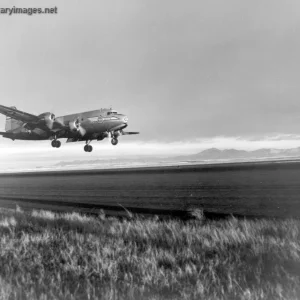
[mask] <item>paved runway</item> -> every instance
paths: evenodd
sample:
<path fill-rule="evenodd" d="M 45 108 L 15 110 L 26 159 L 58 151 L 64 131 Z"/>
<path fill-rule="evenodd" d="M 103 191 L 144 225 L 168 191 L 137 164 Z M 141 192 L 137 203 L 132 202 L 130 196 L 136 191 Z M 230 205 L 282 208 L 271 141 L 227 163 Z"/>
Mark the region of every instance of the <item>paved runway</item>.
<path fill-rule="evenodd" d="M 12 174 L 6 174 L 0 175 L 0 207 L 13 207 L 17 204 L 24 208 L 38 208 L 70 211 L 74 209 L 84 211 L 92 211 L 102 208 L 112 211 L 124 210 L 121 205 L 136 212 L 153 212 L 161 213 L 170 212 L 176 213 L 197 207 L 207 212 L 221 214 L 235 214 L 247 216 L 286 217 L 300 217 L 300 162 L 270 162 L 266 163 L 244 163 L 194 166 L 107 170 L 77 171 Z"/>

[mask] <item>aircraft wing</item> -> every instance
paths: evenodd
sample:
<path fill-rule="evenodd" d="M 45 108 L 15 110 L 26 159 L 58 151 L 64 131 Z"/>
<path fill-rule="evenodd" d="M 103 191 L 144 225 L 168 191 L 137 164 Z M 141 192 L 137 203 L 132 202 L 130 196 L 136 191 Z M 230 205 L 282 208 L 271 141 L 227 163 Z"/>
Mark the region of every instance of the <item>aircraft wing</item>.
<path fill-rule="evenodd" d="M 36 123 L 40 120 L 39 117 L 25 112 L 18 110 L 14 108 L 8 107 L 1 105 L 0 106 L 0 113 L 12 118 L 26 123 Z"/>
<path fill-rule="evenodd" d="M 122 131 L 122 135 L 130 135 L 139 134 L 139 132 L 126 132 Z"/>

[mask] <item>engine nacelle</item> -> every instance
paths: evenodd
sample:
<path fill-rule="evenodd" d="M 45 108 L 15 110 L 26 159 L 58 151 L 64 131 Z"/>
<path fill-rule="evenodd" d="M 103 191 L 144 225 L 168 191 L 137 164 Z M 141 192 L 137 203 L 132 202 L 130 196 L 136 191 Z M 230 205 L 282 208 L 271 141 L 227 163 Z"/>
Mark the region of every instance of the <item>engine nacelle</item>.
<path fill-rule="evenodd" d="M 54 128 L 53 127 L 53 126 L 55 119 L 55 115 L 53 113 L 47 112 L 48 113 L 43 113 L 43 114 L 38 117 L 40 117 L 42 122 L 50 129 Z"/>
<path fill-rule="evenodd" d="M 99 135 L 98 134 L 97 140 L 99 141 L 103 140 L 103 139 L 108 137 L 109 136 L 107 132 L 105 132 L 103 133 Z"/>
<path fill-rule="evenodd" d="M 79 127 L 80 125 L 78 120 L 74 120 L 69 122 L 69 127 L 71 131 L 75 132 L 79 131 Z"/>

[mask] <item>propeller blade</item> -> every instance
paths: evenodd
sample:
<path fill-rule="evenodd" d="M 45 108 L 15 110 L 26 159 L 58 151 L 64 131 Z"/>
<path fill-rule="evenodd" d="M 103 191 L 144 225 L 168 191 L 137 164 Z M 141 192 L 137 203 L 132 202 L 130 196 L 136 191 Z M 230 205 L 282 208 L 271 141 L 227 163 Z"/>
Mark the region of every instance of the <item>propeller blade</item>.
<path fill-rule="evenodd" d="M 86 130 L 81 126 L 79 125 L 78 129 L 82 137 L 83 136 L 86 134 Z"/>

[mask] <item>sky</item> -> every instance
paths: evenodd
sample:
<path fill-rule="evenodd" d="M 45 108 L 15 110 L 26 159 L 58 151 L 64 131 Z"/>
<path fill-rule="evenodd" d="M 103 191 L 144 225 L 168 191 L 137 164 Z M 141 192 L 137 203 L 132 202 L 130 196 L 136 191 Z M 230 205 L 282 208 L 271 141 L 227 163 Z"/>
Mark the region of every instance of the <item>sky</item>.
<path fill-rule="evenodd" d="M 88 154 L 84 152 L 82 143 L 64 145 L 54 154 L 49 142 L 14 142 L 0 138 L 0 166 L 13 166 L 17 160 L 22 164 L 33 166 L 57 160 L 92 158 L 126 155 L 146 154 L 165 155 L 198 152 L 211 145 L 221 148 L 241 148 L 246 149 L 261 148 L 269 145 L 280 148 L 300 145 L 299 133 L 300 113 L 300 38 L 300 1 L 264 0 L 243 1 L 239 0 L 176 1 L 172 0 L 132 0 L 42 1 L 0 1 L 0 7 L 57 7 L 57 15 L 0 15 L 0 104 L 16 107 L 21 110 L 36 114 L 50 111 L 57 116 L 111 106 L 119 112 L 127 115 L 129 119 L 128 130 L 141 132 L 140 136 L 122 137 L 117 149 L 109 146 L 109 141 L 95 143 L 95 150 Z M 4 128 L 5 118 L 0 115 L 0 130 Z"/>

